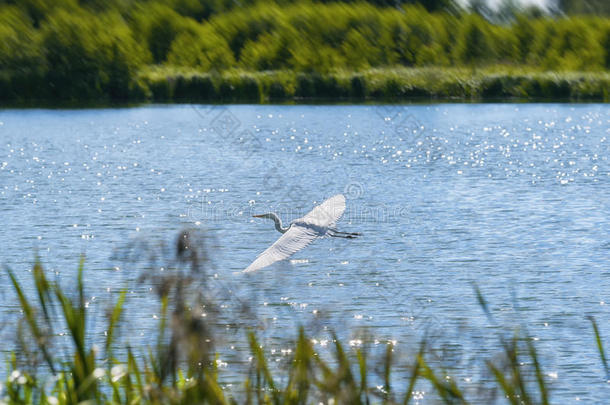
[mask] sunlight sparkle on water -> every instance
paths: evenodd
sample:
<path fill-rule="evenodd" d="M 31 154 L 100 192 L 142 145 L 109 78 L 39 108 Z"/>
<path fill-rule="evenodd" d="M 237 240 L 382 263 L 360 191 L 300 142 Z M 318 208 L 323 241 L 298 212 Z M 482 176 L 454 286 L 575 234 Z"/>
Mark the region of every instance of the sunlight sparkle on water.
<path fill-rule="evenodd" d="M 549 378 L 566 380 L 563 390 L 552 394 L 557 401 L 570 402 L 576 395 L 592 404 L 604 394 L 593 391 L 587 399 L 579 389 L 602 375 L 583 375 L 576 370 L 597 370 L 599 360 L 588 335 L 571 331 L 589 328 L 585 315 L 596 316 L 604 336 L 609 335 L 610 313 L 605 311 L 610 282 L 607 274 L 610 188 L 609 151 L 610 109 L 607 105 L 491 104 L 401 105 L 398 119 L 379 106 L 225 106 L 262 142 L 254 154 L 237 141 L 227 147 L 226 139 L 214 139 L 213 125 L 195 114 L 191 106 L 159 106 L 138 108 L 61 111 L 0 110 L 2 144 L 0 151 L 0 192 L 5 230 L 0 236 L 2 263 L 16 270 L 26 269 L 27 253 L 36 249 L 51 269 L 74 269 L 74 253 L 86 253 L 88 284 L 109 296 L 139 276 L 136 271 L 114 270 L 119 263 L 109 257 L 125 245 L 149 242 L 153 234 L 171 248 L 176 231 L 195 226 L 210 234 L 209 248 L 218 281 L 230 284 L 251 261 L 279 237 L 271 222 L 251 220 L 250 214 L 282 209 L 281 217 L 286 223 L 328 196 L 345 192 L 349 205 L 338 229 L 364 233 L 354 241 L 322 239 L 289 260 L 239 281 L 240 287 L 258 292 L 248 301 L 270 325 L 264 332 L 269 341 L 285 337 L 299 321 L 344 322 L 347 328 L 365 326 L 374 331 L 373 342 L 395 341 L 407 348 L 432 326 L 444 331 L 446 341 L 472 341 L 479 358 L 496 353 L 498 346 L 480 333 L 490 326 L 471 291 L 473 281 L 482 288 L 498 322 L 514 320 L 513 294 L 527 303 L 520 313 L 552 372 Z M 130 319 L 131 336 L 148 336 L 155 321 L 148 310 L 145 317 Z M 130 288 L 129 311 L 147 307 L 154 290 Z M 465 364 L 457 364 L 457 378 L 477 378 Z M 559 350 L 552 343 L 567 338 L 579 351 Z M 316 348 L 326 346 L 328 336 L 318 334 Z M 364 336 L 349 336 L 350 341 L 368 343 Z M 406 116 L 416 117 L 415 123 L 400 120 Z M 59 279 L 73 274 L 62 270 Z M 69 131 L 62 123 L 69 116 Z M 393 336 L 400 329 L 406 336 Z"/>

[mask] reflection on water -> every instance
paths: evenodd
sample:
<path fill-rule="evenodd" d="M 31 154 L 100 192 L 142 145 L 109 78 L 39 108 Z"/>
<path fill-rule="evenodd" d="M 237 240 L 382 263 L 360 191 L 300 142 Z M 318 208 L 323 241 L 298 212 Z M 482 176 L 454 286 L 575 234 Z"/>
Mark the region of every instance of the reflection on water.
<path fill-rule="evenodd" d="M 207 233 L 212 258 L 208 271 L 210 279 L 256 309 L 262 338 L 278 358 L 286 355 L 280 342 L 300 324 L 322 323 L 313 343 L 320 348 L 329 345 L 324 326 L 340 325 L 340 330 L 355 347 L 364 339 L 343 329 L 366 330 L 373 345 L 393 341 L 408 347 L 426 333 L 437 336 L 443 359 L 462 371 L 465 386 L 478 384 L 479 357 L 492 355 L 498 346 L 497 335 L 476 302 L 471 283 L 478 283 L 499 323 L 524 325 L 538 342 L 556 399 L 600 400 L 606 394 L 594 385 L 604 378 L 585 315 L 597 317 L 603 335 L 610 336 L 608 308 L 610 241 L 610 176 L 609 167 L 610 107 L 603 105 L 466 105 L 414 106 L 157 106 L 127 109 L 81 110 L 6 110 L 0 112 L 0 208 L 4 228 L 0 236 L 0 260 L 26 279 L 35 251 L 62 282 L 69 283 L 80 252 L 86 253 L 91 306 L 101 308 L 117 289 L 130 285 L 129 311 L 133 339 L 154 327 L 159 308 L 152 302 L 150 286 L 136 283 L 142 266 L 126 259 L 127 249 L 143 264 L 148 258 L 132 252 L 155 251 L 155 244 L 170 244 L 180 228 L 195 227 Z M 279 236 L 269 221 L 253 221 L 250 215 L 275 210 L 285 222 L 298 217 L 338 191 L 346 195 L 349 204 L 340 229 L 365 234 L 357 240 L 321 240 L 286 261 L 250 275 L 236 275 Z M 16 309 L 5 291 L 1 311 L 8 315 Z M 9 281 L 2 275 L 0 285 L 6 291 Z"/>

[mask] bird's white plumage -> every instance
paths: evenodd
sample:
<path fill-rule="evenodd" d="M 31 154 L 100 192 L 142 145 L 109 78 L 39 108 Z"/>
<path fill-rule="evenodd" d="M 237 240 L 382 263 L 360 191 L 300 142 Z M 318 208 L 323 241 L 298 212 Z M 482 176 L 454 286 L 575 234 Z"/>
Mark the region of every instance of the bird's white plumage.
<path fill-rule="evenodd" d="M 312 224 L 321 227 L 333 227 L 343 214 L 346 207 L 346 202 L 345 198 L 341 193 L 325 200 L 323 203 L 316 207 L 301 219 L 304 222 Z M 298 220 L 294 222 L 300 221 Z"/>
<path fill-rule="evenodd" d="M 316 239 L 318 235 L 310 229 L 306 227 L 292 225 L 289 230 L 285 233 L 272 245 L 257 257 L 252 264 L 250 264 L 243 272 L 252 272 L 268 266 L 278 261 L 285 259 L 305 247 Z"/>
<path fill-rule="evenodd" d="M 303 217 L 292 222 L 288 230 L 272 245 L 258 256 L 243 272 L 252 272 L 268 266 L 276 262 L 287 258 L 298 251 L 304 248 L 318 238 L 326 236 L 330 227 L 334 226 L 344 212 L 346 207 L 345 196 L 338 194 L 326 200 Z"/>

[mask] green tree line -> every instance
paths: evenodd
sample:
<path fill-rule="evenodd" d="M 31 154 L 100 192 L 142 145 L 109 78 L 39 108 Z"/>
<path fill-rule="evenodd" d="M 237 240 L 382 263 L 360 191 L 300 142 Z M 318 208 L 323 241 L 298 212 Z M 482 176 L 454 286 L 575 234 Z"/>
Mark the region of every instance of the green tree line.
<path fill-rule="evenodd" d="M 341 72 L 365 72 L 371 69 L 418 68 L 432 67 L 482 69 L 496 66 L 525 68 L 529 72 L 553 71 L 566 72 L 597 72 L 610 70 L 610 18 L 588 15 L 561 17 L 523 11 L 517 12 L 504 22 L 491 22 L 475 12 L 461 10 L 448 0 L 426 0 L 414 5 L 409 2 L 322 2 L 280 0 L 276 3 L 242 2 L 239 8 L 232 0 L 172 0 L 168 1 L 118 0 L 0 0 L 0 99 L 130 99 L 147 97 L 149 90 L 142 80 L 142 73 L 156 67 L 169 71 L 184 70 L 214 75 L 232 71 L 255 72 L 278 71 L 325 75 Z"/>

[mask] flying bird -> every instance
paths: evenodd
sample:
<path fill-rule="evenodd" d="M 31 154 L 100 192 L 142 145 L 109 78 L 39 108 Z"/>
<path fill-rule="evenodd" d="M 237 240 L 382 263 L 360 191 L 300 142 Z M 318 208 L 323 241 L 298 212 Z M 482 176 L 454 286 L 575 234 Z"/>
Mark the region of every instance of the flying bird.
<path fill-rule="evenodd" d="M 288 227 L 283 227 L 280 219 L 276 213 L 269 213 L 252 216 L 258 218 L 267 218 L 274 221 L 276 230 L 283 234 L 277 241 L 258 256 L 243 272 L 252 272 L 268 266 L 276 262 L 287 258 L 298 251 L 304 248 L 318 238 L 327 237 L 354 238 L 361 235 L 360 233 L 340 232 L 334 228 L 335 224 L 344 213 L 346 206 L 345 198 L 341 193 L 326 200 L 303 217 L 292 221 Z"/>

